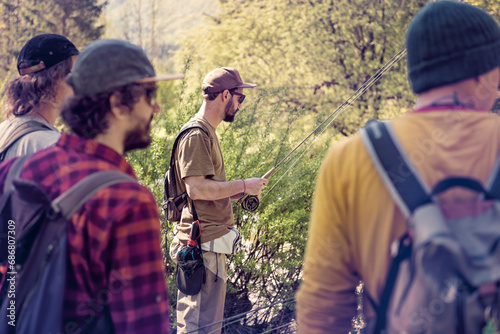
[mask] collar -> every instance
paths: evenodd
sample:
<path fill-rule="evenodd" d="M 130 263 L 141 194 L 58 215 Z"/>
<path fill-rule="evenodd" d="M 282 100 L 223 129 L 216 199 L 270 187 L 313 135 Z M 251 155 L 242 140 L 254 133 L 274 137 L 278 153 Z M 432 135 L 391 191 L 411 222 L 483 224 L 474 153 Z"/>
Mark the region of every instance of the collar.
<path fill-rule="evenodd" d="M 199 113 L 197 113 L 193 118 L 193 119 L 197 119 L 205 123 L 215 132 L 216 129 L 214 128 L 204 116 Z"/>
<path fill-rule="evenodd" d="M 91 156 L 98 160 L 103 160 L 117 167 L 121 171 L 137 179 L 137 178 L 130 164 L 118 152 L 107 146 L 90 139 L 86 139 L 78 136 L 66 133 L 62 133 L 60 138 L 56 145 L 57 147 L 61 147 L 66 151 L 75 151 L 79 153 Z"/>
<path fill-rule="evenodd" d="M 48 127 L 52 130 L 58 132 L 60 132 L 57 128 L 52 125 L 41 118 L 33 115 L 22 115 L 18 116 L 11 116 L 7 119 L 13 124 L 18 124 L 30 121 L 35 121 L 44 125 Z"/>

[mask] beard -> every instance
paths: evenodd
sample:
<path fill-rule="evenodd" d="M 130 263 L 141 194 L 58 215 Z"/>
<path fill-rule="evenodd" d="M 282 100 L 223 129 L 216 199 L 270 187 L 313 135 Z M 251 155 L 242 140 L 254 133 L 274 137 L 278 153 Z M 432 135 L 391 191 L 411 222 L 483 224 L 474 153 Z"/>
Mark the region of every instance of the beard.
<path fill-rule="evenodd" d="M 225 122 L 233 123 L 236 113 L 239 111 L 239 108 L 233 111 L 232 112 L 233 106 L 233 100 L 231 99 L 228 103 L 225 108 L 225 116 L 223 120 Z"/>
<path fill-rule="evenodd" d="M 151 123 L 153 119 L 152 115 L 150 121 L 145 125 L 137 124 L 136 128 L 128 132 L 125 137 L 124 148 L 124 153 L 137 149 L 143 149 L 148 147 L 151 143 L 152 139 L 150 135 L 151 127 Z"/>

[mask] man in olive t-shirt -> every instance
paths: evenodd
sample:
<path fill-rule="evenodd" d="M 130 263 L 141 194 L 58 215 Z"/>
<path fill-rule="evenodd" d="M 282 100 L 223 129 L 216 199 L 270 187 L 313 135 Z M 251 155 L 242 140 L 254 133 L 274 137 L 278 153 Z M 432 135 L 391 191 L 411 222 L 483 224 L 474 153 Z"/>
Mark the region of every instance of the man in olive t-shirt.
<path fill-rule="evenodd" d="M 178 193 L 186 191 L 190 199 L 194 201 L 194 206 L 200 222 L 202 249 L 206 249 L 203 245 L 210 245 L 211 249 L 223 249 L 228 240 L 232 237 L 234 222 L 231 200 L 238 200 L 244 193 L 258 196 L 269 181 L 262 178 L 252 178 L 243 180 L 227 181 L 221 149 L 215 130 L 222 121 L 232 122 L 244 99 L 243 88 L 255 88 L 255 84 L 244 84 L 236 68 L 219 67 L 208 74 L 203 81 L 202 88 L 204 101 L 199 111 L 185 126 L 194 125 L 201 127 L 189 130 L 180 140 L 175 155 L 177 176 Z M 194 296 L 186 295 L 179 291 L 177 305 L 177 333 L 185 333 L 222 320 L 223 316 L 227 274 L 225 253 L 220 252 L 204 251 L 203 256 L 207 276 L 200 292 Z M 193 217 L 191 205 L 187 205 L 183 210 L 181 220 L 174 229 L 175 236 L 170 248 L 170 255 L 175 260 L 178 249 L 187 243 Z M 199 330 L 197 333 L 220 333 L 222 323 Z"/>

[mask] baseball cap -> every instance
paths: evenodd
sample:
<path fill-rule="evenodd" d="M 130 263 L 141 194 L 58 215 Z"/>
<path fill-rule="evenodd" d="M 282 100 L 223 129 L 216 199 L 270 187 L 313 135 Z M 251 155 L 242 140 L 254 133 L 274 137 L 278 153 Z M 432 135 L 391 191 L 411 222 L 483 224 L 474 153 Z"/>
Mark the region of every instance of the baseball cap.
<path fill-rule="evenodd" d="M 143 50 L 138 46 L 122 40 L 112 39 L 101 39 L 93 42 L 84 48 L 77 59 L 71 73 L 66 80 L 73 89 L 75 94 L 84 95 L 90 95 L 104 92 L 133 83 L 145 83 L 178 79 L 184 78 L 183 74 L 163 75 L 156 75 L 154 68 Z"/>
<path fill-rule="evenodd" d="M 205 94 L 210 93 L 214 93 L 223 91 L 227 89 L 240 88 L 253 88 L 258 85 L 251 83 L 243 83 L 243 82 L 237 69 L 230 67 L 220 67 L 207 74 L 203 81 L 202 86 L 202 90 Z"/>
<path fill-rule="evenodd" d="M 78 55 L 79 52 L 72 42 L 63 36 L 55 34 L 41 34 L 30 39 L 21 50 L 18 59 L 17 68 L 20 75 L 24 75 L 34 73 L 51 67 L 61 62 L 74 55 Z"/>

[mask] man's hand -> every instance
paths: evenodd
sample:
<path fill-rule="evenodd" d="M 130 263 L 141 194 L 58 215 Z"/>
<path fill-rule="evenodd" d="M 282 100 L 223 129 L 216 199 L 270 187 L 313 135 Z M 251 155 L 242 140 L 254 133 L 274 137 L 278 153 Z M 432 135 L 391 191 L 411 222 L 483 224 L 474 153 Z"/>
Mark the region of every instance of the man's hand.
<path fill-rule="evenodd" d="M 231 196 L 231 200 L 238 200 L 245 194 L 257 196 L 260 201 L 261 196 L 261 192 L 269 182 L 267 179 L 263 178 L 249 178 L 251 179 L 239 180 L 241 181 L 239 182 L 244 181 L 244 187 L 245 193 L 241 192 Z"/>
<path fill-rule="evenodd" d="M 268 183 L 270 181 L 264 178 L 249 178 L 251 179 L 246 179 L 244 180 L 245 184 L 246 191 L 245 191 L 247 194 L 256 196 L 260 198 L 261 192 L 265 187 Z"/>

